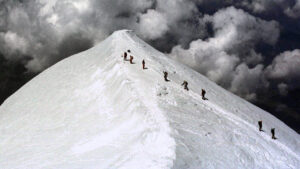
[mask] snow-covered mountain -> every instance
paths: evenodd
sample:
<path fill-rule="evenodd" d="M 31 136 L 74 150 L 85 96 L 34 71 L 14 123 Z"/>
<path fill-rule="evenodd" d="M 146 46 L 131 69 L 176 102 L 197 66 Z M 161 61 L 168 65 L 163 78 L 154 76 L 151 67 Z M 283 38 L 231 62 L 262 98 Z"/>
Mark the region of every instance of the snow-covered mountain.
<path fill-rule="evenodd" d="M 225 90 L 198 73 L 183 65 L 170 59 L 141 40 L 130 31 L 124 30 L 114 33 L 98 45 L 88 50 L 65 59 L 46 70 L 33 79 L 5 101 L 0 108 L 0 169 L 7 169 L 145 169 L 164 169 L 168 168 L 181 169 L 215 168 L 230 169 L 244 168 L 257 169 L 285 169 L 289 168 L 294 169 L 300 168 L 300 136 L 277 118 L 244 100 Z M 130 48 L 135 64 L 124 61 L 121 55 Z M 277 140 L 271 139 L 270 128 L 275 128 Z M 170 82 L 164 82 L 163 71 L 168 71 Z M 188 83 L 189 91 L 184 90 L 181 84 L 185 79 Z M 263 120 L 263 132 L 259 132 L 257 122 Z M 205 89 L 208 100 L 202 100 L 201 89 Z M 143 71 L 141 63 L 144 58 L 147 69 Z"/>

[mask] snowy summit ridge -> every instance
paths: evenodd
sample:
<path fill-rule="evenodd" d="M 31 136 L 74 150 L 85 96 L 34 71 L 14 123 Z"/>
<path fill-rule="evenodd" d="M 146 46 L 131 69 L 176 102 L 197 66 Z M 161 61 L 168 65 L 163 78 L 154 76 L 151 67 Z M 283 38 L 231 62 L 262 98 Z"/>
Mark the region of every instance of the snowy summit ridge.
<path fill-rule="evenodd" d="M 0 168 L 23 169 L 33 168 L 38 169 L 53 168 L 80 169 L 84 168 L 157 169 L 173 168 L 177 169 L 218 168 L 234 169 L 239 168 L 259 168 L 263 169 L 274 168 L 300 168 L 300 136 L 286 125 L 270 114 L 225 90 L 198 73 L 183 65 L 170 59 L 147 44 L 137 37 L 132 31 L 122 30 L 114 33 L 98 45 L 88 50 L 72 56 L 61 61 L 43 72 L 25 85 L 2 104 L 0 108 Z M 129 49 L 133 58 L 134 65 L 123 59 L 122 54 Z M 264 132 L 259 131 L 256 123 L 262 119 Z M 275 128 L 277 140 L 273 140 L 270 133 L 270 128 Z M 188 82 L 189 91 L 185 90 L 181 85 L 184 80 Z M 203 100 L 201 96 L 201 90 L 205 88 L 207 100 Z M 163 71 L 167 71 L 170 82 L 164 81 Z M 141 60 L 145 60 L 147 69 L 142 69 Z"/>

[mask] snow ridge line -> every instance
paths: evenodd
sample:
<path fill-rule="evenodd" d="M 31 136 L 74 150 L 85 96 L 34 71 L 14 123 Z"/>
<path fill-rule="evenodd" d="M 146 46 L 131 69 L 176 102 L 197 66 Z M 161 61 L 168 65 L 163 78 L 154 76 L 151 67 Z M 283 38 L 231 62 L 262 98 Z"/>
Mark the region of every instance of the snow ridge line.
<path fill-rule="evenodd" d="M 116 56 L 115 60 L 116 64 L 119 64 L 120 70 L 121 72 L 122 70 L 125 76 L 132 83 L 127 83 L 127 84 L 131 90 L 132 95 L 137 98 L 135 100 L 139 100 L 142 105 L 141 106 L 146 108 L 149 111 L 145 112 L 147 117 L 148 116 L 149 116 L 149 120 L 154 122 L 152 129 L 154 128 L 154 131 L 159 133 L 156 133 L 156 139 L 161 139 L 157 137 L 163 137 L 161 136 L 167 137 L 168 141 L 167 141 L 169 145 L 167 145 L 168 149 L 172 149 L 168 154 L 164 160 L 160 159 L 156 161 L 163 161 L 167 164 L 161 164 L 160 166 L 164 168 L 165 166 L 171 167 L 173 166 L 173 162 L 176 158 L 176 154 L 175 151 L 176 145 L 175 140 L 172 136 L 172 129 L 167 119 L 164 115 L 163 111 L 161 111 L 156 102 L 155 99 L 148 99 L 154 97 L 149 96 L 147 101 L 143 98 L 146 96 L 142 96 L 141 93 L 145 93 L 147 95 L 154 94 L 149 92 L 148 90 L 144 90 L 139 86 L 143 86 L 142 85 L 137 83 L 139 83 L 140 82 L 133 79 L 139 79 L 139 78 L 136 72 L 131 71 L 129 66 L 136 67 L 136 65 L 125 65 L 124 67 L 124 61 L 120 61 L 121 59 L 119 56 L 122 51 L 126 51 L 127 49 L 126 48 L 122 46 L 116 46 L 120 44 L 120 43 L 117 39 L 113 39 L 114 48 L 113 50 L 112 57 Z M 126 34 L 127 38 L 133 41 L 129 36 L 130 35 Z M 132 74 L 133 75 L 138 78 L 132 78 Z M 126 44 L 130 47 L 129 43 Z M 162 155 L 157 156 L 160 157 L 158 156 L 163 157 Z M 155 131 L 158 130 L 160 131 Z"/>

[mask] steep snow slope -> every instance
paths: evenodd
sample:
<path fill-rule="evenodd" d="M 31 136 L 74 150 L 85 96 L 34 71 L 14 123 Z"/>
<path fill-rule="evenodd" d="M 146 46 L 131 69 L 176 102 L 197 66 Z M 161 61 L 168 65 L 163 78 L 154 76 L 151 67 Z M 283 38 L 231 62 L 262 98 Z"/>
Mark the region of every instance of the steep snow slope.
<path fill-rule="evenodd" d="M 142 41 L 130 31 L 118 31 L 93 48 L 68 58 L 60 62 L 46 70 L 24 86 L 1 105 L 0 110 L 0 168 L 21 169 L 38 169 L 43 168 L 64 169 L 111 168 L 132 169 L 159 169 L 172 168 L 177 169 L 192 168 L 259 168 L 263 169 L 274 168 L 300 168 L 300 136 L 286 125 L 268 113 L 240 98 L 228 92 L 198 73 L 168 58 Z M 123 61 L 121 54 L 129 48 L 136 64 Z M 276 128 L 277 140 L 272 140 L 269 132 L 272 127 Z M 186 91 L 180 85 L 184 80 L 188 80 L 190 90 Z M 257 125 L 258 120 L 263 120 L 263 128 L 266 132 L 259 132 Z M 164 82 L 162 71 L 168 71 L 170 82 Z M 201 88 L 207 90 L 206 101 L 201 99 Z M 147 70 L 142 70 L 141 60 L 145 58 Z"/>

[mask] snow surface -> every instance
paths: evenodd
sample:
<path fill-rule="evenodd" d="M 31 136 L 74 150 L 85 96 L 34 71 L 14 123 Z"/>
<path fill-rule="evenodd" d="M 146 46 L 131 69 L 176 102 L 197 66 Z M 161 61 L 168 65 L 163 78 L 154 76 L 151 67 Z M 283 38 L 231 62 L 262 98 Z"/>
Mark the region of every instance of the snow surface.
<path fill-rule="evenodd" d="M 234 169 L 240 168 L 263 169 L 295 169 L 300 168 L 300 136 L 286 125 L 270 114 L 225 90 L 198 73 L 185 66 L 170 59 L 141 40 L 130 31 L 122 30 L 114 33 L 98 45 L 88 50 L 65 59 L 46 70 L 33 79 L 5 101 L 0 108 L 0 169 L 76 169 L 164 169 L 168 168 L 181 169 L 213 168 Z M 129 48 L 136 63 L 132 65 L 127 61 L 123 61 L 121 54 Z M 270 131 L 274 126 L 278 140 L 271 140 Z M 259 132 L 257 124 L 259 120 L 263 120 L 263 128 L 265 132 Z M 189 91 L 184 90 L 181 84 L 186 79 L 189 83 Z M 206 97 L 210 100 L 202 101 L 201 92 L 202 88 L 207 91 Z M 170 82 L 165 82 L 163 78 L 163 71 L 168 71 Z M 142 70 L 141 60 L 145 59 L 147 70 Z"/>

